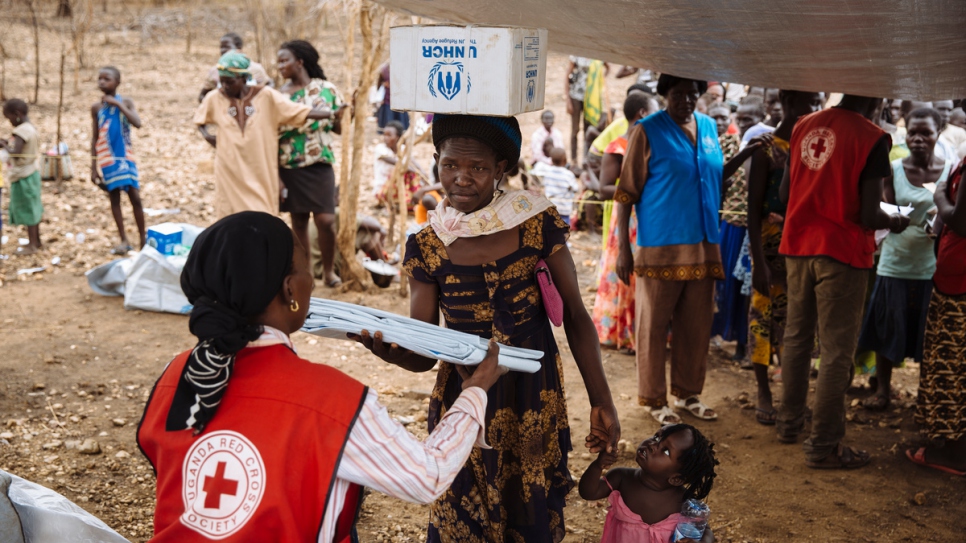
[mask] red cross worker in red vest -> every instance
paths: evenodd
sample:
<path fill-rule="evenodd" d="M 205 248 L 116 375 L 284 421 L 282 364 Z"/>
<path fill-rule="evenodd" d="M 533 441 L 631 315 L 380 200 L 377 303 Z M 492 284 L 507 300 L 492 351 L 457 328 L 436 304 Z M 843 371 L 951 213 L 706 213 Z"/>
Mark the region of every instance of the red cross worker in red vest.
<path fill-rule="evenodd" d="M 266 213 L 244 212 L 221 219 L 197 238 L 182 275 L 182 288 L 193 306 L 188 328 L 200 340 L 194 348 L 176 357 L 165 369 L 153 391 L 138 430 L 138 444 L 157 472 L 157 497 L 153 542 L 347 542 L 356 541 L 354 526 L 364 486 L 415 503 L 430 503 L 448 489 L 475 445 L 488 448 L 482 437 L 488 390 L 504 372 L 497 364 L 498 348 L 493 343 L 485 360 L 464 380 L 460 397 L 425 441 L 421 443 L 389 415 L 372 390 L 334 368 L 299 358 L 288 335 L 303 327 L 313 286 L 305 251 L 282 220 Z"/>
<path fill-rule="evenodd" d="M 899 233 L 909 225 L 909 217 L 883 212 L 880 206 L 884 178 L 892 174 L 888 157 L 892 139 L 872 121 L 882 103 L 882 99 L 845 95 L 838 106 L 802 117 L 793 128 L 789 151 L 789 160 L 781 187 L 781 198 L 788 203 L 780 251 L 786 257 L 788 306 L 782 365 L 784 395 L 776 426 L 781 442 L 794 443 L 804 427 L 811 358 L 817 326 L 822 359 L 816 385 L 811 431 L 803 446 L 808 467 L 842 469 L 861 467 L 871 461 L 868 453 L 845 446 L 845 394 L 849 383 L 860 328 L 869 270 L 873 267 L 874 229 L 887 229 Z"/>

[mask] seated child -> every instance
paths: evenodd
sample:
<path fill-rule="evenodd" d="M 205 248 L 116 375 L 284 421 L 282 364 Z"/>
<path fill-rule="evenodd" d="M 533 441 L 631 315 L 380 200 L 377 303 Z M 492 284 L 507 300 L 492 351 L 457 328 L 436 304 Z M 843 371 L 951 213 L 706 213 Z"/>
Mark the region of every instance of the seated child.
<path fill-rule="evenodd" d="M 383 131 L 383 141 L 377 145 L 374 151 L 374 177 L 373 184 L 374 192 L 378 205 L 393 208 L 398 201 L 397 188 L 390 182 L 393 171 L 398 160 L 397 155 L 400 139 L 405 131 L 403 124 L 394 120 L 387 123 Z M 404 175 L 404 181 L 406 192 L 407 209 L 412 211 L 416 202 L 413 197 L 425 183 L 421 180 L 427 177 L 417 162 L 411 161 L 408 171 Z"/>
<path fill-rule="evenodd" d="M 587 501 L 608 498 L 610 505 L 602 535 L 602 543 L 669 543 L 678 523 L 685 519 L 680 513 L 683 503 L 689 499 L 703 500 L 710 493 L 715 475 L 716 459 L 712 444 L 692 425 L 678 424 L 664 427 L 638 447 L 635 458 L 638 468 L 611 468 L 603 478 L 602 470 L 618 459 L 616 451 L 609 454 L 603 451 L 582 476 L 579 483 L 579 495 Z M 702 543 L 714 541 L 710 528 L 706 528 Z"/>
<path fill-rule="evenodd" d="M 564 222 L 570 225 L 570 217 L 573 212 L 573 200 L 579 187 L 574 173 L 566 167 L 567 156 L 565 150 L 561 148 L 553 148 L 549 154 L 554 165 L 548 165 L 538 162 L 531 171 L 532 175 L 540 178 L 544 191 L 545 196 L 553 203 Z"/>

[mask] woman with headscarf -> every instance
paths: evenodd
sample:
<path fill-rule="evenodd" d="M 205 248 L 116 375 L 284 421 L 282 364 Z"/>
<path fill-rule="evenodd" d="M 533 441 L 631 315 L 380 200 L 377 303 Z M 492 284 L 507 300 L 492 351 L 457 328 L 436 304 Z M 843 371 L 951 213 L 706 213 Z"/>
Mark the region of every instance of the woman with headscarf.
<path fill-rule="evenodd" d="M 299 126 L 284 126 L 280 128 L 279 143 L 279 173 L 282 192 L 281 211 L 291 213 L 292 227 L 304 247 L 309 248 L 309 218 L 311 213 L 316 225 L 325 285 L 332 288 L 341 284 L 341 279 L 334 273 L 336 188 L 333 166 L 335 158 L 331 145 L 334 140 L 333 134 L 341 133 L 339 113 L 344 103 L 336 87 L 328 81 L 319 63 L 319 52 L 305 40 L 293 40 L 282 44 L 277 55 L 279 74 L 289 80 L 279 89 L 294 102 L 333 113 L 329 119 L 309 121 Z"/>
<path fill-rule="evenodd" d="M 626 228 L 619 231 L 620 238 L 617 274 L 625 284 L 629 284 L 631 274 L 636 273 L 636 329 L 639 401 L 660 424 L 680 423 L 680 417 L 668 406 L 665 373 L 668 325 L 672 331 L 671 347 L 672 393 L 679 398 L 674 405 L 703 420 L 716 420 L 718 415 L 698 398 L 703 389 L 713 313 L 714 279 L 724 279 L 719 246 L 718 214 L 723 184 L 761 143 L 751 143 L 724 165 L 715 120 L 694 111 L 698 100 L 707 89 L 707 82 L 661 74 L 657 92 L 667 100 L 666 109 L 642 119 L 630 129 L 615 200 L 618 204 L 618 224 L 626 224 L 634 205 L 638 223 L 636 256 L 632 256 L 630 240 Z"/>
<path fill-rule="evenodd" d="M 308 120 L 332 119 L 332 109 L 313 109 L 306 105 L 293 102 L 271 87 L 247 85 L 251 61 L 244 55 L 236 51 L 229 51 L 221 57 L 218 66 L 221 88 L 207 94 L 195 114 L 194 121 L 202 135 L 215 149 L 215 170 L 216 212 L 219 217 L 242 211 L 259 211 L 278 214 L 281 194 L 278 175 L 279 153 L 279 128 L 284 125 L 301 126 Z M 217 138 L 208 131 L 209 124 L 217 127 Z"/>
<path fill-rule="evenodd" d="M 188 327 L 199 343 L 170 362 L 154 388 L 138 430 L 138 444 L 157 472 L 157 499 L 154 542 L 217 540 L 229 542 L 260 541 L 347 543 L 352 538 L 363 486 L 416 503 L 429 503 L 446 490 L 481 437 L 488 390 L 503 372 L 496 364 L 498 349 L 494 344 L 484 361 L 463 382 L 456 401 L 425 442 L 419 442 L 387 414 L 372 390 L 334 368 L 299 358 L 289 336 L 304 325 L 313 284 L 305 252 L 282 219 L 263 213 L 246 211 L 222 219 L 199 235 L 181 276 L 182 288 L 193 306 Z"/>
<path fill-rule="evenodd" d="M 404 264 L 412 290 L 410 317 L 437 325 L 441 311 L 447 327 L 516 346 L 543 351 L 542 367 L 534 374 L 512 373 L 503 376 L 491 391 L 486 416 L 488 449 L 475 451 L 448 491 L 432 505 L 427 541 L 494 541 L 559 542 L 565 535 L 563 512 L 565 498 L 574 485 L 567 463 L 571 444 L 560 357 L 544 303 L 550 304 L 550 312 L 561 317 L 569 343 L 586 386 L 591 406 L 589 421 L 592 430 L 585 443 L 594 452 L 615 450 L 620 433 L 617 415 L 603 371 L 595 329 L 581 299 L 574 263 L 566 244 L 568 228 L 548 199 L 525 191 L 503 191 L 498 186 L 508 166 L 518 163 L 522 138 L 516 119 L 465 115 L 435 115 L 432 126 L 439 176 L 448 198 L 430 215 L 430 225 L 408 239 Z M 453 404 L 465 379 L 449 363 L 440 363 L 429 409 L 429 429 L 434 429 Z M 416 372 L 429 371 L 437 362 L 382 342 L 380 333 L 360 338 L 364 345 L 388 362 Z M 559 295 L 556 305 L 548 288 L 544 297 L 536 275 L 549 274 Z"/>

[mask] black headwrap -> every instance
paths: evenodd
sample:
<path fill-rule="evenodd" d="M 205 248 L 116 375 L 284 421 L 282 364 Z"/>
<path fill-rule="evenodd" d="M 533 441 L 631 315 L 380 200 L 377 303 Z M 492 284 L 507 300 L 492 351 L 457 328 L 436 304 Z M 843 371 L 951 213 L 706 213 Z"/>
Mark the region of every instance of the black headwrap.
<path fill-rule="evenodd" d="M 509 162 L 506 169 L 510 169 L 519 162 L 522 139 L 519 123 L 515 117 L 501 117 L 472 115 L 434 114 L 432 126 L 434 147 L 438 150 L 442 142 L 452 137 L 466 137 L 476 139 L 487 144 L 495 150 L 498 156 L 498 160 L 505 159 Z"/>
<path fill-rule="evenodd" d="M 181 376 L 166 422 L 167 432 L 193 428 L 199 433 L 215 414 L 231 376 L 236 354 L 262 333 L 263 327 L 252 321 L 264 311 L 281 289 L 285 277 L 291 273 L 294 245 L 291 229 L 281 219 L 263 212 L 241 212 L 221 219 L 198 236 L 189 255 L 181 276 L 181 286 L 190 303 L 194 305 L 189 322 L 189 329 L 199 340 L 190 357 Z"/>

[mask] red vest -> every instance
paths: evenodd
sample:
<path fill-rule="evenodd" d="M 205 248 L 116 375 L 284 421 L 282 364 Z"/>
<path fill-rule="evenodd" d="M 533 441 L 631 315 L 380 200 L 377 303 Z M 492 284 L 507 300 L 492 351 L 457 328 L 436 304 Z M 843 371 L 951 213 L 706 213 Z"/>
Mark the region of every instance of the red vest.
<path fill-rule="evenodd" d="M 366 387 L 336 369 L 301 359 L 283 344 L 269 347 L 243 349 L 238 355 L 232 376 L 217 413 L 199 436 L 191 430 L 165 432 L 166 417 L 189 352 L 183 353 L 171 362 L 155 386 L 138 430 L 138 444 L 157 472 L 157 503 L 154 521 L 154 542 L 180 542 L 218 540 L 226 542 L 316 541 L 344 445 L 366 396 Z M 339 520 L 335 542 L 347 542 L 362 493 L 353 484 Z"/>
<path fill-rule="evenodd" d="M 939 245 L 936 270 L 934 276 L 934 286 L 940 292 L 949 296 L 958 296 L 966 294 L 966 239 L 958 235 L 947 226 L 943 230 Z M 958 191 L 962 189 L 961 184 L 965 161 L 959 165 L 950 176 L 948 183 L 948 196 L 955 204 Z"/>
<path fill-rule="evenodd" d="M 859 114 L 839 108 L 832 108 L 805 116 L 796 123 L 790 142 L 789 158 L 790 191 L 780 250 L 781 254 L 789 256 L 827 256 L 855 268 L 868 269 L 873 268 L 874 233 L 860 224 L 860 176 L 870 152 L 885 132 Z"/>

